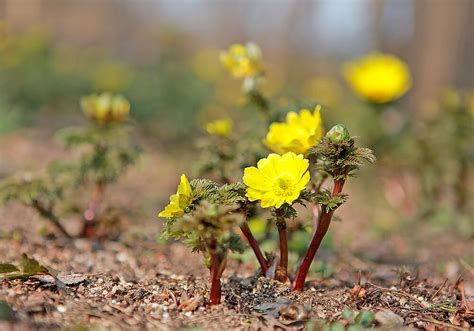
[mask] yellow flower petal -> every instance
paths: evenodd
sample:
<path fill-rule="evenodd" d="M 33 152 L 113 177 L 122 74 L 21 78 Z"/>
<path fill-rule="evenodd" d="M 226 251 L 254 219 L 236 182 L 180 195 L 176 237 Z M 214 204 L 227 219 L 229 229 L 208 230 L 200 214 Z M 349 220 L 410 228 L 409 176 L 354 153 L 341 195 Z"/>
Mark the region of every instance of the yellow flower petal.
<path fill-rule="evenodd" d="M 130 102 L 121 95 L 115 95 L 108 93 L 103 93 L 99 95 L 95 94 L 84 97 L 81 100 L 81 106 L 85 114 L 91 119 L 101 124 L 122 122 L 128 115 L 130 111 Z"/>
<path fill-rule="evenodd" d="M 272 123 L 269 128 L 269 130 L 263 142 L 270 149 L 275 152 L 282 154 L 290 151 L 299 154 L 305 154 L 309 148 L 317 144 L 319 140 L 324 134 L 320 112 L 320 108 L 318 105 L 312 114 L 308 109 L 302 109 L 299 114 L 295 112 L 290 112 L 287 114 L 285 123 Z"/>
<path fill-rule="evenodd" d="M 177 189 L 177 193 L 170 196 L 170 202 L 165 208 L 158 216 L 171 219 L 176 218 L 182 216 L 185 212 L 186 208 L 188 208 L 192 201 L 192 189 L 188 180 L 186 176 L 183 174 L 180 179 L 180 182 Z"/>
<path fill-rule="evenodd" d="M 308 171 L 309 161 L 304 159 L 303 155 L 297 155 L 291 151 L 281 156 L 277 154 L 271 154 L 266 158 L 259 160 L 257 167 L 249 167 L 244 170 L 243 180 L 247 187 L 246 195 L 250 201 L 260 200 L 262 208 L 268 208 L 272 207 L 279 208 L 285 203 L 291 204 L 296 200 L 309 181 L 310 175 Z"/>

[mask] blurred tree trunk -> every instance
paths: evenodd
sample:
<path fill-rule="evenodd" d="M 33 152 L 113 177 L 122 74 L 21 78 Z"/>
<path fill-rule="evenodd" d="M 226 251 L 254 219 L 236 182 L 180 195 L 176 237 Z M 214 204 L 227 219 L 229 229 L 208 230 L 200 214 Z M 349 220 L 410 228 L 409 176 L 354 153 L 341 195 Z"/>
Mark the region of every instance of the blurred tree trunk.
<path fill-rule="evenodd" d="M 470 16 L 472 21 L 472 2 L 468 0 L 457 0 L 453 1 L 439 0 L 420 0 L 415 2 L 415 16 L 416 26 L 412 52 L 414 61 L 411 66 L 415 81 L 410 106 L 415 111 L 422 111 L 427 102 L 433 102 L 442 88 L 453 83 L 457 67 L 469 67 L 472 59 L 465 59 L 467 63 L 462 63 L 463 40 L 467 37 Z M 463 75 L 473 75 L 464 70 Z"/>

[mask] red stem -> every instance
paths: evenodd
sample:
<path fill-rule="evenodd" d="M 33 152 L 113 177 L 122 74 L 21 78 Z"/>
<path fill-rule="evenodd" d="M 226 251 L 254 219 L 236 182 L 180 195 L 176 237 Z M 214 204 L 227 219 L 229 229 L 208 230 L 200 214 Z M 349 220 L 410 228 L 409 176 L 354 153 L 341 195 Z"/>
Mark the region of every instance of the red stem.
<path fill-rule="evenodd" d="M 81 232 L 81 237 L 90 238 L 94 237 L 95 233 L 95 228 L 97 217 L 97 212 L 104 193 L 105 185 L 102 183 L 97 183 L 93 196 L 88 205 L 88 207 L 85 211 L 83 215 L 83 228 Z"/>
<path fill-rule="evenodd" d="M 223 270 L 222 266 L 222 262 L 216 249 L 216 244 L 214 243 L 209 246 L 209 250 L 211 257 L 211 288 L 210 293 L 209 306 L 215 305 L 220 303 L 221 299 L 221 283 L 220 278 L 222 274 Z"/>
<path fill-rule="evenodd" d="M 309 247 L 298 270 L 295 280 L 293 290 L 298 291 L 303 290 L 305 281 L 309 270 L 316 253 L 320 245 L 322 240 L 327 232 L 333 215 L 335 210 L 327 211 L 323 208 L 319 218 L 318 226 L 314 234 Z M 341 193 L 344 185 L 345 179 L 339 179 L 334 182 L 334 187 L 332 193 L 333 196 L 337 195 Z"/>
<path fill-rule="evenodd" d="M 261 251 L 258 243 L 252 233 L 249 227 L 247 222 L 244 222 L 240 227 L 241 230 L 243 234 L 246 238 L 254 253 L 260 265 L 263 274 L 266 275 L 268 270 L 268 263 Z"/>
<path fill-rule="evenodd" d="M 288 248 L 287 235 L 286 224 L 284 220 L 282 222 L 278 222 L 277 224 L 279 236 L 280 252 L 280 262 L 275 274 L 275 279 L 282 282 L 286 282 L 288 278 Z"/>

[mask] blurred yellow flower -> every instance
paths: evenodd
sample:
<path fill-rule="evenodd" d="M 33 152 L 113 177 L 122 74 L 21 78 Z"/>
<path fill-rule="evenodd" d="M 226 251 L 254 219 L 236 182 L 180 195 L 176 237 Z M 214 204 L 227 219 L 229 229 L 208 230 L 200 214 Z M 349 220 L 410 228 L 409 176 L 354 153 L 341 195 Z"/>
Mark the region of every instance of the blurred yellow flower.
<path fill-rule="evenodd" d="M 246 45 L 236 44 L 231 45 L 228 51 L 220 53 L 220 58 L 221 62 L 232 75 L 237 78 L 243 78 L 261 75 L 263 71 L 262 58 L 262 54 L 260 49 L 255 43 L 247 43 Z"/>
<path fill-rule="evenodd" d="M 101 124 L 116 123 L 122 122 L 128 116 L 130 109 L 130 104 L 128 100 L 121 95 L 116 95 L 109 93 L 103 93 L 99 95 L 94 94 L 81 98 L 81 106 L 85 114 L 91 119 Z"/>
<path fill-rule="evenodd" d="M 192 190 L 189 182 L 186 176 L 183 174 L 180 179 L 180 182 L 177 189 L 177 193 L 170 196 L 170 203 L 166 206 L 164 210 L 160 212 L 158 216 L 160 217 L 172 219 L 182 216 L 185 212 L 186 208 L 188 208 L 191 203 L 192 199 Z"/>
<path fill-rule="evenodd" d="M 276 154 L 271 154 L 266 158 L 259 160 L 256 167 L 247 167 L 244 171 L 243 182 L 248 186 L 246 195 L 250 201 L 261 200 L 261 208 L 267 208 L 274 207 L 279 208 L 285 203 L 292 204 L 295 200 L 299 198 L 301 192 L 306 186 L 310 179 L 310 175 L 308 171 L 309 163 L 301 154 L 297 155 L 292 151 L 281 156 Z"/>
<path fill-rule="evenodd" d="M 208 134 L 217 136 L 226 137 L 230 135 L 232 131 L 233 123 L 231 119 L 230 118 L 227 118 L 223 119 L 215 120 L 206 124 L 206 130 Z"/>
<path fill-rule="evenodd" d="M 343 69 L 344 76 L 349 85 L 359 98 L 375 103 L 385 103 L 393 101 L 399 98 L 408 91 L 412 83 L 409 69 L 406 63 L 394 55 L 385 54 L 374 52 L 344 64 Z"/>
<path fill-rule="evenodd" d="M 282 154 L 286 152 L 291 152 L 304 154 L 311 147 L 317 144 L 324 133 L 320 111 L 321 108 L 318 104 L 313 113 L 307 109 L 303 109 L 298 113 L 294 112 L 290 112 L 287 114 L 285 123 L 272 123 L 264 140 L 264 144 L 271 150 L 277 153 Z"/>

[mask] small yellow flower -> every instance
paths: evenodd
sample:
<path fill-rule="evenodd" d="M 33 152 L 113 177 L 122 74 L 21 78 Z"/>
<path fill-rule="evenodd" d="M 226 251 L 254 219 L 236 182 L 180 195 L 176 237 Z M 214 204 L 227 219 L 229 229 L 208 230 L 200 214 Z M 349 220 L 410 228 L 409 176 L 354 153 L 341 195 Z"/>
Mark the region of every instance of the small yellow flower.
<path fill-rule="evenodd" d="M 285 203 L 291 204 L 299 197 L 301 192 L 306 186 L 310 179 L 310 175 L 308 171 L 309 161 L 300 154 L 296 155 L 292 151 L 281 156 L 276 154 L 271 154 L 266 158 L 262 159 L 257 163 L 257 167 L 247 167 L 244 171 L 243 182 L 248 186 L 246 195 L 250 201 L 261 200 L 261 208 L 267 208 L 274 207 L 279 208 Z"/>
<path fill-rule="evenodd" d="M 246 45 L 236 44 L 231 45 L 227 52 L 222 52 L 220 55 L 221 62 L 234 77 L 239 78 L 243 78 L 257 76 L 263 72 L 262 55 L 260 48 L 256 44 L 248 43 Z"/>
<path fill-rule="evenodd" d="M 121 95 L 114 95 L 110 93 L 103 93 L 99 95 L 95 94 L 84 97 L 81 100 L 81 107 L 86 115 L 93 120 L 101 124 L 114 123 L 122 122 L 128 116 L 130 109 L 130 102 Z"/>
<path fill-rule="evenodd" d="M 268 148 L 277 153 L 282 154 L 286 152 L 292 152 L 300 154 L 304 154 L 309 148 L 317 144 L 324 133 L 320 111 L 321 107 L 317 106 L 312 114 L 308 109 L 301 109 L 299 113 L 294 112 L 290 112 L 287 114 L 285 123 L 272 123 L 266 136 L 264 143 Z"/>
<path fill-rule="evenodd" d="M 164 210 L 160 212 L 158 216 L 161 217 L 172 219 L 182 216 L 185 212 L 186 208 L 191 204 L 192 196 L 192 190 L 187 177 L 183 174 L 180 179 L 180 183 L 177 189 L 177 193 L 170 196 L 170 203 L 166 206 Z"/>
<path fill-rule="evenodd" d="M 384 54 L 374 52 L 344 64 L 343 69 L 344 76 L 349 85 L 358 97 L 373 103 L 385 103 L 393 101 L 399 98 L 408 91 L 412 83 L 409 69 L 406 63 L 394 55 Z"/>
<path fill-rule="evenodd" d="M 223 119 L 217 120 L 207 123 L 206 126 L 206 130 L 208 134 L 222 137 L 226 137 L 230 135 L 232 131 L 233 123 L 231 119 L 227 118 Z"/>

